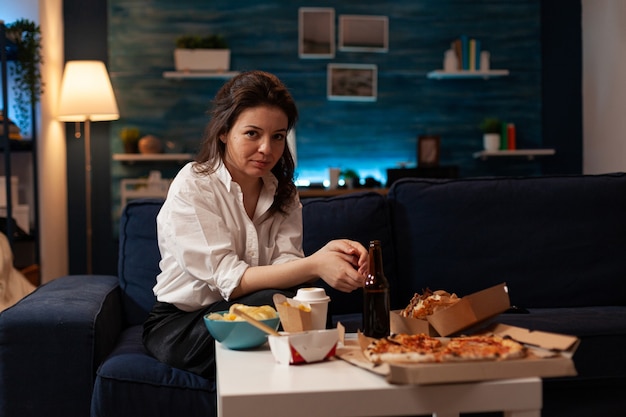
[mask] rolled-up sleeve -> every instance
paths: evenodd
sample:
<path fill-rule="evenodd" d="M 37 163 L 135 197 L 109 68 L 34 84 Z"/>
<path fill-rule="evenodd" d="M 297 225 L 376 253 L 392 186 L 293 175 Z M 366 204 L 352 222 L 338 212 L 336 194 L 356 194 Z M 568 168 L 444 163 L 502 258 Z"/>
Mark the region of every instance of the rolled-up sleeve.
<path fill-rule="evenodd" d="M 294 209 L 285 216 L 284 220 L 278 223 L 278 230 L 272 232 L 267 235 L 271 236 L 275 236 L 276 244 L 272 254 L 272 258 L 269 263 L 274 264 L 283 263 L 304 257 L 302 246 L 302 205 L 298 202 Z"/>

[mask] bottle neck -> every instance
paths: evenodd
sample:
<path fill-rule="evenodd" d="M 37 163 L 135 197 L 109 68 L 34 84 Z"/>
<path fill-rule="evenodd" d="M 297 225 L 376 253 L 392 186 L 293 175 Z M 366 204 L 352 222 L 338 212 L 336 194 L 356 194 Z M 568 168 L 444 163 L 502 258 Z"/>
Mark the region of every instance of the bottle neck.
<path fill-rule="evenodd" d="M 365 289 L 376 290 L 387 289 L 389 285 L 384 273 L 381 245 L 379 241 L 374 241 L 370 243 L 369 252 L 369 270 L 364 285 Z"/>
<path fill-rule="evenodd" d="M 376 276 L 384 276 L 383 267 L 382 256 L 382 252 L 381 248 L 379 244 L 375 244 L 370 246 L 369 251 L 369 274 Z"/>

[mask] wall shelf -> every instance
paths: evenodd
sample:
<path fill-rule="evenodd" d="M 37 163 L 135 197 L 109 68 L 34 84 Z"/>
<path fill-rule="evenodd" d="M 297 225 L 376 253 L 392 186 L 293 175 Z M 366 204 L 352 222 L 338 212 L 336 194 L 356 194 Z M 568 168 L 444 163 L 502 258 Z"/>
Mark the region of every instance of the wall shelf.
<path fill-rule="evenodd" d="M 193 155 L 189 153 L 170 153 L 148 154 L 118 153 L 113 155 L 113 161 L 132 162 L 180 162 L 189 161 L 193 159 Z"/>
<path fill-rule="evenodd" d="M 427 74 L 427 78 L 440 80 L 445 79 L 488 79 L 494 77 L 501 77 L 509 75 L 509 70 L 503 69 L 499 70 L 475 71 L 468 70 L 458 71 L 450 71 L 438 70 L 432 71 Z"/>
<path fill-rule="evenodd" d="M 199 72 L 177 71 L 167 71 L 163 73 L 163 77 L 171 79 L 229 79 L 240 73 L 236 71 L 218 72 Z"/>
<path fill-rule="evenodd" d="M 163 179 L 153 180 L 141 178 L 136 179 L 122 179 L 120 185 L 121 207 L 124 207 L 131 199 L 150 198 L 165 198 L 172 180 L 170 179 Z"/>
<path fill-rule="evenodd" d="M 2 129 L 0 136 L 0 175 L 3 183 L 4 203 L 0 217 L 5 219 L 10 218 L 16 221 L 4 221 L 2 232 L 6 235 L 10 248 L 13 253 L 13 263 L 20 270 L 28 269 L 35 272 L 27 276 L 33 285 L 38 286 L 40 282 L 39 270 L 40 258 L 39 194 L 38 171 L 37 161 L 38 157 L 36 127 L 37 123 L 36 104 L 31 100 L 29 104 L 30 116 L 30 124 L 32 128 L 32 138 L 12 139 L 9 130 Z M 10 73 L 7 69 L 7 62 L 17 60 L 17 49 L 16 44 L 6 37 L 7 29 L 4 21 L 0 19 L 0 86 L 0 107 L 5 106 L 5 110 L 11 108 L 7 89 Z M 20 182 L 24 183 L 27 196 L 24 204 L 20 204 L 18 191 Z M 4 115 L 7 119 L 2 124 L 8 121 L 9 114 L 5 111 Z M 13 181 L 14 176 L 18 182 Z M 21 156 L 26 156 L 24 161 Z"/>
<path fill-rule="evenodd" d="M 517 149 L 515 150 L 482 151 L 476 152 L 473 154 L 474 158 L 479 158 L 483 160 L 494 157 L 525 157 L 531 160 L 538 156 L 548 156 L 553 155 L 556 153 L 554 149 Z"/>

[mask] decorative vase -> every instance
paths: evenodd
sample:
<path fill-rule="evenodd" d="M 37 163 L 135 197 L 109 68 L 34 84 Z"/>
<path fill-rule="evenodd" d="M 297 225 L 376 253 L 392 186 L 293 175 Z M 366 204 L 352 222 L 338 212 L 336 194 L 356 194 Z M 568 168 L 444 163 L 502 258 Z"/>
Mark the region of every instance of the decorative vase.
<path fill-rule="evenodd" d="M 177 71 L 188 72 L 196 71 L 225 72 L 230 69 L 230 49 L 184 49 L 176 48 L 174 52 L 175 67 Z"/>
<path fill-rule="evenodd" d="M 485 133 L 483 136 L 483 145 L 485 150 L 489 152 L 494 152 L 499 150 L 500 149 L 500 145 L 501 135 L 497 133 Z"/>
<path fill-rule="evenodd" d="M 124 145 L 123 143 L 125 153 L 131 153 L 129 154 L 137 153 L 138 151 L 138 142 L 124 142 Z"/>
<path fill-rule="evenodd" d="M 359 182 L 359 178 L 353 177 L 347 177 L 349 178 L 345 178 L 345 183 L 347 188 L 349 189 L 353 189 L 358 188 L 360 184 Z"/>
<path fill-rule="evenodd" d="M 161 153 L 163 150 L 162 141 L 156 137 L 152 135 L 148 135 L 141 138 L 138 143 L 138 148 L 140 153 L 145 154 L 154 154 Z"/>

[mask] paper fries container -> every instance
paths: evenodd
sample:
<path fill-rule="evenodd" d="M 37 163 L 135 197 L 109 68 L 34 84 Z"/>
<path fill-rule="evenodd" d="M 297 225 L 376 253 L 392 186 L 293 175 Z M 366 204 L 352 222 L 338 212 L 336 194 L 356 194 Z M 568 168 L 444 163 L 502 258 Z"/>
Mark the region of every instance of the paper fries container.
<path fill-rule="evenodd" d="M 391 333 L 403 333 L 414 334 L 423 333 L 433 336 L 448 336 L 466 329 L 506 311 L 510 306 L 507 284 L 503 283 L 486 289 L 461 298 L 456 304 L 430 315 L 427 319 L 419 319 L 402 317 L 399 310 L 392 311 L 390 317 Z"/>
<path fill-rule="evenodd" d="M 290 334 L 284 334 L 280 336 L 268 336 L 268 340 L 272 354 L 278 363 L 287 365 L 292 364 L 311 363 L 325 360 L 335 355 L 337 345 L 339 338 L 339 334 L 338 329 L 330 329 L 326 330 L 316 330 Z"/>
<path fill-rule="evenodd" d="M 289 306 L 280 305 L 276 305 L 277 310 L 281 319 L 283 330 L 289 333 L 294 333 L 312 330 L 311 317 L 311 312 L 304 311 L 298 308 Z"/>
<path fill-rule="evenodd" d="M 312 314 L 310 308 L 306 311 L 299 307 L 302 303 L 288 298 L 281 294 L 275 294 L 273 300 L 280 317 L 283 330 L 289 333 L 294 333 L 312 330 Z"/>

